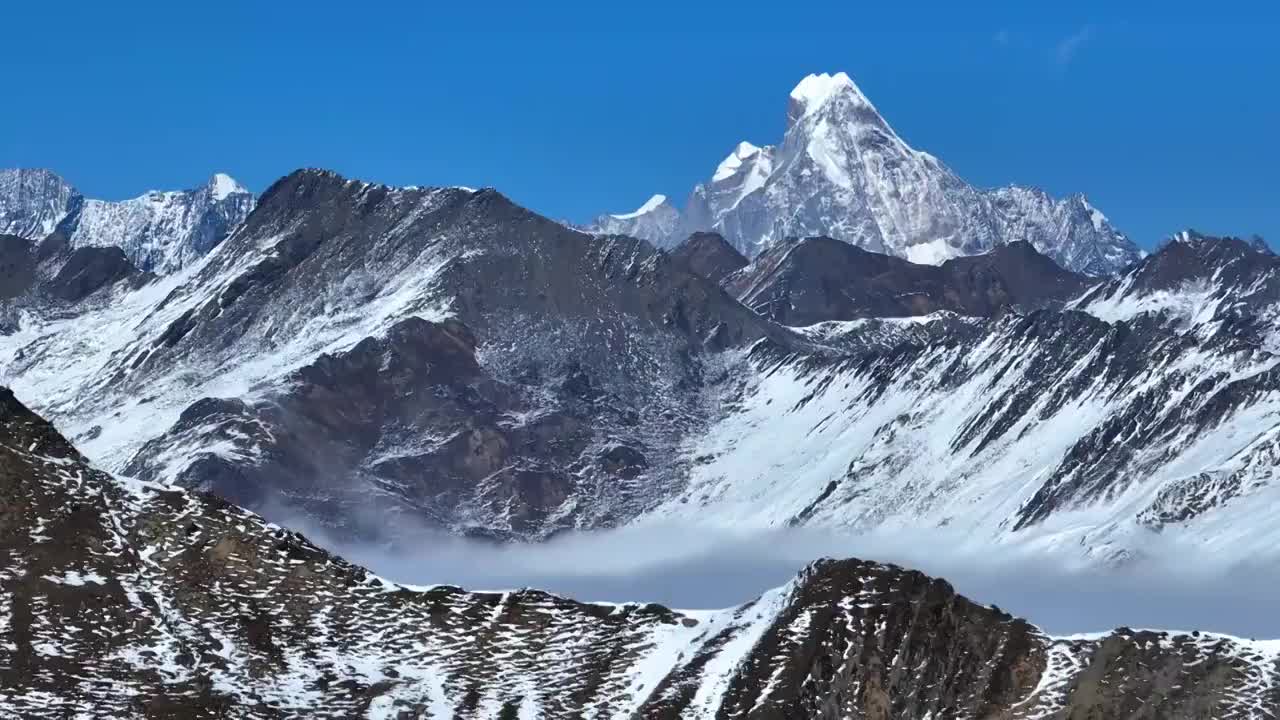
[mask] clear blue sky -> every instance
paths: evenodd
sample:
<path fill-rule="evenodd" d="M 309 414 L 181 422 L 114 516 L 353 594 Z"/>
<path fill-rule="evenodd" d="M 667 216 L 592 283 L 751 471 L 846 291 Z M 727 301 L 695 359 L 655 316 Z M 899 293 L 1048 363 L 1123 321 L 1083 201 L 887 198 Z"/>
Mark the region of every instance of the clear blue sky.
<path fill-rule="evenodd" d="M 548 216 L 582 220 L 600 211 L 629 211 L 657 191 L 682 199 L 740 139 L 764 145 L 781 139 L 788 91 L 807 72 L 847 70 L 909 144 L 934 153 L 976 185 L 1035 184 L 1057 194 L 1080 190 L 1144 246 L 1182 227 L 1280 239 L 1280 12 L 1260 4 L 1249 13 L 1222 2 L 1112 9 L 1121 3 L 914 3 L 906 3 L 638 4 L 628 7 L 511 5 L 499 2 L 439 3 L 170 3 L 17 3 L 6 6 L 0 115 L 0 166 L 44 166 L 58 171 L 91 197 L 124 198 L 151 188 L 191 187 L 219 169 L 257 190 L 298 166 L 319 166 L 386 183 L 490 185 Z"/>

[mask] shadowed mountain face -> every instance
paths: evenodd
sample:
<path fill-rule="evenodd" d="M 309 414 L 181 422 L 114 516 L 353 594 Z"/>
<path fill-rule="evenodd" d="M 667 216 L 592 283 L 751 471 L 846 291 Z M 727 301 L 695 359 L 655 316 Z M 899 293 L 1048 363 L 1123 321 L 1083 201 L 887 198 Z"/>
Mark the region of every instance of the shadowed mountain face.
<path fill-rule="evenodd" d="M 736 302 L 712 282 L 641 241 L 621 237 L 598 240 L 532 214 L 493 191 L 396 189 L 356 182 L 322 171 L 300 171 L 272 185 L 242 228 L 192 272 L 163 280 L 87 321 L 129 330 L 116 336 L 77 339 L 78 366 L 98 368 L 88 387 L 66 394 L 63 411 L 105 464 L 143 479 L 164 479 L 209 490 L 252 507 L 287 506 L 307 513 L 342 534 L 387 527 L 385 512 L 399 512 L 464 533 L 540 536 L 565 527 L 606 525 L 638 512 L 677 479 L 669 458 L 682 438 L 708 420 L 707 376 L 722 373 L 719 352 L 769 337 L 787 344 L 796 340 Z M 29 368 L 69 356 L 43 342 L 17 361 Z"/>
<path fill-rule="evenodd" d="M 854 560 L 816 562 L 791 582 L 745 605 L 720 611 L 681 612 L 654 605 L 583 604 L 533 590 L 498 593 L 467 592 L 454 587 L 410 588 L 395 585 L 320 550 L 303 538 L 211 495 L 110 476 L 92 467 L 54 428 L 0 389 L 0 713 L 24 718 L 105 717 L 417 717 L 870 718 L 1147 718 L 1264 717 L 1280 704 L 1280 645 L 1216 635 L 1127 630 L 1080 638 L 1050 638 L 1025 622 L 958 596 L 948 583 L 896 567 Z"/>
<path fill-rule="evenodd" d="M 689 236 L 686 240 L 671 251 L 671 257 L 685 263 L 696 273 L 718 283 L 732 273 L 748 265 L 748 260 L 719 234 L 707 232 L 697 232 Z"/>
<path fill-rule="evenodd" d="M 880 317 L 911 317 L 945 311 L 963 315 L 988 317 L 1016 309 L 1025 311 L 1062 303 L 1079 295 L 1086 285 L 1085 277 L 1063 270 L 1024 241 L 1002 246 L 986 254 L 952 259 L 939 266 L 915 264 L 899 258 L 871 252 L 829 238 L 813 237 L 772 247 L 747 266 L 722 280 L 725 288 L 753 310 L 784 325 L 805 326 L 825 321 Z"/>

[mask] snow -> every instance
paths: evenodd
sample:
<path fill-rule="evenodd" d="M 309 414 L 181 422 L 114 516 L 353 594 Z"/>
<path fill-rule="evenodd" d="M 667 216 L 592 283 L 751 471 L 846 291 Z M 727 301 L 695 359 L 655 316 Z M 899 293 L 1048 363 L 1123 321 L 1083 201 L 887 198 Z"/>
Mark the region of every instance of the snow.
<path fill-rule="evenodd" d="M 106 583 L 107 579 L 98 573 L 91 571 L 83 573 L 76 571 L 67 571 L 61 576 L 44 576 L 44 579 L 52 583 L 76 586 L 82 586 L 88 583 L 102 585 Z"/>
<path fill-rule="evenodd" d="M 748 142 L 744 141 L 739 143 L 731 153 L 720 163 L 712 177 L 713 182 L 723 181 L 735 175 L 743 164 L 743 161 L 759 153 L 762 149 Z"/>
<path fill-rule="evenodd" d="M 699 717 L 711 718 L 718 717 L 725 693 L 744 660 L 776 620 L 779 614 L 787 607 L 794 589 L 793 583 L 768 591 L 755 601 L 733 611 L 730 622 L 735 629 L 732 639 L 722 645 L 712 659 L 703 666 L 697 691 L 689 707 Z"/>
<path fill-rule="evenodd" d="M 1082 196 L 1080 200 L 1081 204 L 1089 214 L 1093 226 L 1095 230 L 1100 232 L 1104 231 L 1108 219 L 1098 210 L 1094 207 Z"/>
<path fill-rule="evenodd" d="M 466 258 L 425 252 L 380 278 L 356 270 L 344 276 L 343 284 L 293 304 L 216 357 L 193 357 L 157 370 L 144 393 L 123 391 L 110 379 L 125 360 L 156 345 L 158 336 L 184 313 L 205 306 L 264 258 L 273 255 L 280 236 L 265 238 L 253 252 L 241 247 L 227 255 L 225 243 L 195 264 L 133 290 L 120 289 L 107 301 L 88 308 L 79 315 L 40 317 L 24 313 L 15 333 L 0 338 L 0 381 L 53 418 L 84 452 L 110 470 L 119 472 L 142 444 L 173 426 L 183 409 L 202 397 L 241 397 L 252 402 L 254 389 L 280 378 L 324 354 L 346 351 L 365 337 L 382 337 L 396 322 L 413 316 L 436 322 L 450 316 L 449 299 L 437 295 L 434 282 L 448 265 Z M 164 475 L 169 480 L 198 457 L 197 451 L 251 460 L 254 450 L 228 435 L 213 447 L 178 444 L 163 456 L 171 463 Z M 428 193 L 423 203 L 435 203 L 442 196 Z M 289 341 L 264 340 L 278 334 Z M 271 346 L 269 353 L 255 348 Z"/>
<path fill-rule="evenodd" d="M 152 191 L 135 198 L 117 202 L 92 199 L 84 200 L 68 240 L 73 247 L 94 246 L 113 246 L 122 248 L 129 259 L 139 268 L 165 274 L 174 272 L 195 262 L 244 220 L 253 207 L 253 196 L 226 174 L 213 175 L 204 188 L 182 191 Z"/>
<path fill-rule="evenodd" d="M 670 522 L 739 529 L 782 528 L 801 517 L 806 526 L 868 533 L 943 528 L 978 546 L 1043 551 L 1065 563 L 1106 564 L 1120 551 L 1166 557 L 1178 547 L 1214 547 L 1223 562 L 1276 555 L 1280 524 L 1280 488 L 1269 469 L 1280 454 L 1280 393 L 1267 391 L 1213 425 L 1197 426 L 1188 421 L 1216 396 L 1214 391 L 1273 370 L 1280 359 L 1267 355 L 1221 356 L 1214 350 L 1185 350 L 1174 356 L 1156 356 L 1137 379 L 1116 384 L 1095 370 L 1107 345 L 1080 346 L 1054 370 L 1057 386 L 1077 388 L 1070 394 L 1045 393 L 1019 401 L 1019 389 L 1041 378 L 1056 350 L 996 328 L 972 345 L 939 344 L 897 359 L 891 375 L 879 375 L 859 365 L 815 365 L 802 359 L 759 359 L 756 374 L 742 378 L 732 392 L 733 409 L 687 443 L 684 456 L 690 463 L 688 486 L 634 522 L 642 526 Z M 1165 400 L 1144 423 L 1182 428 L 1139 447 L 1104 493 L 1093 494 L 1089 479 L 1099 473 L 1087 469 L 1073 498 L 1036 523 L 1013 532 L 1013 521 L 1061 465 L 1071 448 L 1109 419 L 1147 404 L 1158 387 Z M 1163 527 L 1158 537 L 1141 517 L 1165 495 L 1190 493 L 1207 509 L 1187 520 Z M 817 325 L 802 332 L 821 342 L 872 330 L 895 334 L 894 324 L 883 320 Z M 998 428 L 981 449 L 977 444 Z"/>
<path fill-rule="evenodd" d="M 667 196 L 660 194 L 655 194 L 648 199 L 645 203 L 636 210 L 630 213 L 612 215 L 613 218 L 621 220 L 633 219 L 652 212 L 660 206 L 667 202 Z"/>
<path fill-rule="evenodd" d="M 1108 322 L 1130 320 L 1142 314 L 1154 314 L 1164 312 L 1189 326 L 1201 325 L 1212 320 L 1224 302 L 1218 288 L 1211 280 L 1200 280 L 1185 283 L 1173 290 L 1147 293 L 1130 292 L 1131 284 L 1125 283 L 1117 286 L 1114 292 L 1072 306 Z"/>
<path fill-rule="evenodd" d="M 627 233 L 669 247 L 696 231 L 716 231 L 749 259 L 784 238 L 825 235 L 871 250 L 932 264 L 952 257 L 985 253 L 999 245 L 1024 239 L 1066 268 L 1094 275 L 1114 272 L 1141 256 L 1141 251 L 1108 224 L 1099 210 L 1082 213 L 1076 197 L 1057 199 L 1023 186 L 983 191 L 967 183 L 932 155 L 913 148 L 899 137 L 845 72 L 808 75 L 791 92 L 786 133 L 778 145 L 757 146 L 743 141 L 717 165 L 708 182 L 695 186 L 678 228 L 612 227 L 602 231 Z"/>
<path fill-rule="evenodd" d="M 819 109 L 833 97 L 842 94 L 847 94 L 863 103 L 867 103 L 866 99 L 848 75 L 844 72 L 831 73 L 811 74 L 800 81 L 790 93 L 790 98 L 803 106 L 805 113 L 811 113 Z"/>
<path fill-rule="evenodd" d="M 934 240 L 910 245 L 906 249 L 904 257 L 909 261 L 917 264 L 940 265 L 945 261 L 964 255 L 945 238 L 939 238 Z"/>
<path fill-rule="evenodd" d="M 222 200 L 234 193 L 247 193 L 248 191 L 231 177 L 223 173 L 215 173 L 210 181 L 209 186 L 212 195 L 215 200 Z"/>

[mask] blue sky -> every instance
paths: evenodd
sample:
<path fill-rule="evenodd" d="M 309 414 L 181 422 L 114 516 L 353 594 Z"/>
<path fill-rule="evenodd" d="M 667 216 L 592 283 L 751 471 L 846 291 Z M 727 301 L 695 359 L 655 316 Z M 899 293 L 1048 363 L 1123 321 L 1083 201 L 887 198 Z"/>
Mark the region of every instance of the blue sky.
<path fill-rule="evenodd" d="M 0 166 L 50 166 L 92 197 L 123 198 L 154 188 L 193 187 L 215 171 L 227 171 L 256 191 L 295 167 L 315 165 L 386 183 L 495 186 L 519 202 L 554 217 L 583 220 L 599 211 L 629 211 L 657 191 L 682 199 L 742 139 L 765 145 L 781 138 L 789 89 L 808 72 L 847 70 L 907 142 L 936 155 L 978 186 L 1029 183 L 1059 194 L 1080 191 L 1144 246 L 1180 228 L 1280 238 L 1280 53 L 1274 51 L 1280 11 L 1215 4 L 1109 7 L 1120 3 L 915 3 L 906 9 L 850 3 L 557 5 L 386 3 L 227 3 L 22 3 L 7 7 L 0 134 Z"/>

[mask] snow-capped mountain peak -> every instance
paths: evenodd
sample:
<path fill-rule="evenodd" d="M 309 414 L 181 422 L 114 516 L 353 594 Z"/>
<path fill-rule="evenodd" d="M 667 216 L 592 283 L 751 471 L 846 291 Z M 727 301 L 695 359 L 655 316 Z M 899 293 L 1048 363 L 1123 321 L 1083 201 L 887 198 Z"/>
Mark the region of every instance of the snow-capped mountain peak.
<path fill-rule="evenodd" d="M 247 189 L 227 174 L 219 172 L 214 174 L 208 183 L 208 187 L 214 200 L 219 201 L 224 199 L 233 194 L 246 194 L 250 192 Z"/>
<path fill-rule="evenodd" d="M 654 194 L 636 210 L 626 213 L 601 215 L 582 229 L 595 234 L 608 235 L 625 235 L 642 239 L 661 244 L 675 232 L 680 220 L 680 212 L 669 201 L 666 195 Z"/>
<path fill-rule="evenodd" d="M 634 219 L 657 210 L 661 206 L 667 203 L 667 196 L 660 194 L 655 194 L 637 209 L 629 213 L 611 215 L 614 219 L 623 220 Z"/>
<path fill-rule="evenodd" d="M 746 141 L 741 141 L 734 149 L 720 164 L 713 175 L 712 181 L 722 181 L 731 177 L 738 173 L 745 161 L 761 152 L 760 148 Z"/>
<path fill-rule="evenodd" d="M 42 238 L 52 232 L 67 213 L 69 207 L 80 194 L 61 177 L 49 170 L 19 168 L 15 169 L 0 169 L 0 234 L 9 234 L 31 239 Z"/>
<path fill-rule="evenodd" d="M 822 73 L 809 75 L 802 79 L 790 93 L 790 105 L 788 115 L 789 125 L 806 116 L 817 112 L 837 98 L 845 100 L 854 105 L 863 107 L 874 112 L 875 108 L 868 99 L 844 71 L 833 74 Z"/>
<path fill-rule="evenodd" d="M 1109 226 L 1109 221 L 1105 215 L 1088 202 L 1087 198 L 1082 193 L 1074 196 L 1089 215 L 1092 224 L 1096 231 L 1103 231 L 1105 226 Z"/>
<path fill-rule="evenodd" d="M 788 97 L 786 135 L 777 146 L 739 143 L 705 183 L 694 187 L 678 223 L 619 226 L 613 216 L 588 228 L 595 232 L 619 232 L 635 235 L 672 248 L 695 232 L 717 232 L 748 258 L 789 237 L 826 236 L 877 252 L 900 256 L 915 262 L 938 264 L 951 258 L 984 253 L 1000 245 L 1024 240 L 1065 268 L 1091 275 L 1111 275 L 1143 256 L 1136 246 L 1080 195 L 1057 200 L 1035 189 L 1016 186 L 992 190 L 974 188 L 932 155 L 906 144 L 846 72 L 812 74 L 799 81 Z"/>

